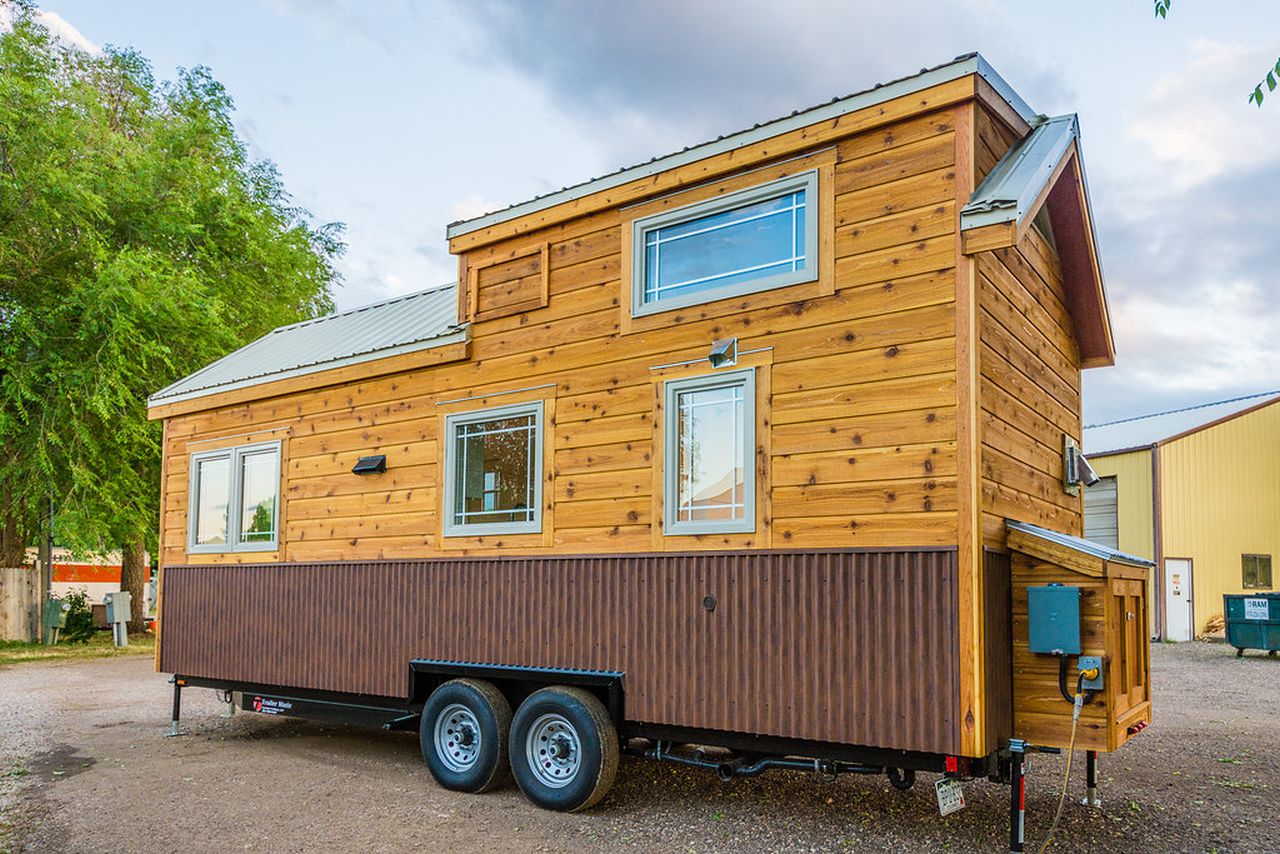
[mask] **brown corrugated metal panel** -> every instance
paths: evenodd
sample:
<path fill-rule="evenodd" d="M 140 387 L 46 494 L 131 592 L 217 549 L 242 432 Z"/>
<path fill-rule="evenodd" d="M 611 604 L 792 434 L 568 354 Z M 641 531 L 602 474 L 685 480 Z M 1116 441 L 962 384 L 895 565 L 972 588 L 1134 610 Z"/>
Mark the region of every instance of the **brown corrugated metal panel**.
<path fill-rule="evenodd" d="M 409 661 L 414 658 L 624 671 L 626 718 L 632 721 L 953 754 L 959 744 L 956 555 L 952 549 L 878 552 L 753 552 L 535 558 L 476 558 L 344 563 L 167 567 L 164 575 L 162 671 L 216 679 L 385 696 L 405 696 Z M 702 607 L 707 595 L 716 597 L 714 611 Z"/>
<path fill-rule="evenodd" d="M 1011 565 L 1010 554 L 984 549 L 984 635 L 985 651 L 987 744 L 991 750 L 1011 737 L 1013 727 Z"/>

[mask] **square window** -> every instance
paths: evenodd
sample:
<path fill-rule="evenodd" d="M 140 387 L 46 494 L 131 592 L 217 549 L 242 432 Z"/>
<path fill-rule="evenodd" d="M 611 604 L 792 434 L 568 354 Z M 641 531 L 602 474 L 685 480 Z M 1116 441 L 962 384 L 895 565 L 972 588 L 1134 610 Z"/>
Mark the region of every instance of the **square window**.
<path fill-rule="evenodd" d="M 754 369 L 727 374 L 670 381 L 665 384 L 664 463 L 664 533 L 671 535 L 755 531 L 755 459 Z"/>
<path fill-rule="evenodd" d="M 535 533 L 541 531 L 541 509 L 543 458 L 542 437 L 543 405 L 539 402 L 446 416 L 445 536 L 462 536 L 507 533 Z"/>
<path fill-rule="evenodd" d="M 817 280 L 817 171 L 811 171 L 756 187 L 635 220 L 632 225 L 632 314 L 636 316 L 809 281 Z"/>
<path fill-rule="evenodd" d="M 277 548 L 280 486 L 280 442 L 272 442 L 191 454 L 190 508 L 188 552 L 268 551 Z"/>
<path fill-rule="evenodd" d="M 1249 589 L 1271 590 L 1272 586 L 1271 555 L 1247 555 L 1242 555 L 1242 587 Z"/>

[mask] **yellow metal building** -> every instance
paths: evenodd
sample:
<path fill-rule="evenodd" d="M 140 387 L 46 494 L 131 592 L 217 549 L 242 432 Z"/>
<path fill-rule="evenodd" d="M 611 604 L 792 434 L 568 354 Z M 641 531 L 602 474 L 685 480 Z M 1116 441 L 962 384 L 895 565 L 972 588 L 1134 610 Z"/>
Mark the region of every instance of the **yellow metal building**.
<path fill-rule="evenodd" d="M 1084 450 L 1101 480 L 1085 491 L 1085 537 L 1155 561 L 1157 568 L 1151 580 L 1152 628 L 1158 638 L 1187 641 L 1204 632 L 1209 621 L 1223 613 L 1223 594 L 1274 589 L 1272 558 L 1280 554 L 1280 405 L 1280 394 L 1270 393 L 1084 428 Z"/>

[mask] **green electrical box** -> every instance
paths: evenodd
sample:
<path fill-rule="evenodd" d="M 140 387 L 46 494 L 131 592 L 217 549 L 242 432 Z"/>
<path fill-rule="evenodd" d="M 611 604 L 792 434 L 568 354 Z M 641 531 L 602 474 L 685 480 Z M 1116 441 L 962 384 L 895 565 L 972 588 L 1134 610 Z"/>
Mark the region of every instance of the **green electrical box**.
<path fill-rule="evenodd" d="M 1027 587 L 1028 605 L 1028 643 L 1030 652 L 1039 654 L 1078 655 L 1081 651 L 1080 588 L 1055 583 L 1044 586 Z"/>

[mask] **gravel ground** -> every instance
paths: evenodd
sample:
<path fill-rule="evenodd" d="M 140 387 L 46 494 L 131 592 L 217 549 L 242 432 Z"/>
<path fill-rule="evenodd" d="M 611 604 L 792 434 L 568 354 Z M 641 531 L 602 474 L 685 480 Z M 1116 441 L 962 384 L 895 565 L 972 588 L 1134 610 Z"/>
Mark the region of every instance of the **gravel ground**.
<path fill-rule="evenodd" d="M 938 817 L 929 774 L 909 793 L 896 792 L 880 777 L 845 777 L 828 784 L 808 774 L 781 771 L 723 786 L 708 772 L 626 758 L 611 796 L 587 815 L 559 815 L 527 805 L 512 784 L 483 797 L 457 794 L 436 788 L 420 761 L 415 737 L 241 713 L 228 720 L 210 690 L 189 690 L 184 697 L 185 738 L 165 739 L 170 697 L 165 677 L 152 673 L 149 658 L 13 666 L 0 670 L 0 849 L 80 851 L 377 850 L 678 851 L 811 850 L 835 849 L 997 851 L 1005 849 L 1008 788 L 977 781 L 966 785 L 967 809 L 946 818 Z M 1239 661 L 1225 645 L 1197 643 L 1153 648 L 1154 725 L 1099 768 L 1105 809 L 1100 812 L 1069 803 L 1054 849 L 1101 851 L 1280 851 L 1280 781 L 1280 661 L 1253 654 Z M 1053 816 L 1063 759 L 1038 756 L 1028 782 L 1028 837 L 1037 847 Z M 1071 798 L 1083 795 L 1083 764 L 1074 767 Z"/>

